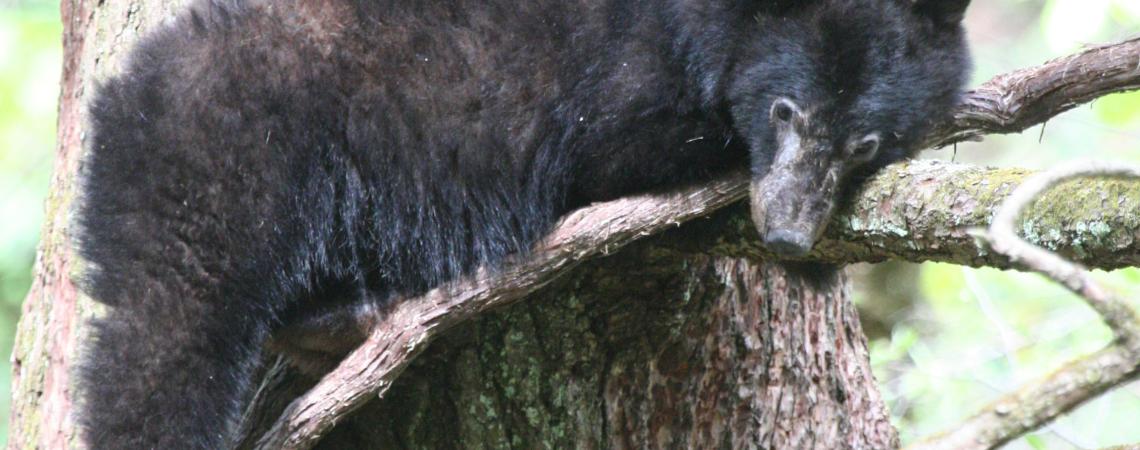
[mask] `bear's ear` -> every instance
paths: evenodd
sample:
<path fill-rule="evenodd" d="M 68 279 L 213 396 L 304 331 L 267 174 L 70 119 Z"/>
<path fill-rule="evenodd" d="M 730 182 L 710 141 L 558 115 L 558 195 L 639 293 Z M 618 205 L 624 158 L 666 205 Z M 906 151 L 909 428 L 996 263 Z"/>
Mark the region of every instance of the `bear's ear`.
<path fill-rule="evenodd" d="M 939 25 L 951 26 L 959 24 L 964 17 L 966 9 L 971 0 L 914 0 L 913 9 L 916 14 L 929 18 Z"/>

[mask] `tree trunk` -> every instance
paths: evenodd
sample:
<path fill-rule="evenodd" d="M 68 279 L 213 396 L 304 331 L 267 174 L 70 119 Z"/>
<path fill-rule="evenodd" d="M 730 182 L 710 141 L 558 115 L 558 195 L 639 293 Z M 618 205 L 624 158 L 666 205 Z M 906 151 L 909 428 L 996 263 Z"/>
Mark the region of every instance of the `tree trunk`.
<path fill-rule="evenodd" d="M 841 270 L 829 266 L 801 265 L 795 267 L 682 250 L 665 242 L 664 237 L 633 245 L 611 257 L 586 263 L 524 301 L 455 328 L 436 341 L 397 382 L 384 400 L 372 402 L 321 442 L 325 448 L 504 448 L 718 447 L 729 448 L 889 448 L 898 443 L 870 373 L 864 338 L 846 294 L 847 280 Z M 86 115 L 84 106 L 96 80 L 116 71 L 123 56 L 140 34 L 183 3 L 138 0 L 99 3 L 63 1 L 65 61 L 59 120 L 59 148 L 34 285 L 26 300 L 14 354 L 14 397 L 9 448 L 63 448 L 80 446 L 72 419 L 72 364 L 83 352 L 84 321 L 100 309 L 79 294 L 69 277 L 79 269 L 71 249 L 68 216 L 75 197 Z M 275 365 L 257 411 L 250 411 L 248 430 L 260 430 L 309 380 Z"/>

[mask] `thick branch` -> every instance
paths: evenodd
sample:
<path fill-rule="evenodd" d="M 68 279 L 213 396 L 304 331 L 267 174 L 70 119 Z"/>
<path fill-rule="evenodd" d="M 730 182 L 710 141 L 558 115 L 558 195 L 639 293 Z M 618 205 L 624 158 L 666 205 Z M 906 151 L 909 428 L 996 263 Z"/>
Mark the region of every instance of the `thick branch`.
<path fill-rule="evenodd" d="M 701 187 L 689 188 L 670 194 L 633 197 L 583 209 L 569 216 L 528 258 L 509 265 L 496 274 L 483 272 L 445 287 L 438 288 L 421 297 L 400 302 L 377 325 L 369 338 L 311 391 L 294 401 L 260 444 L 260 448 L 309 448 L 343 416 L 374 396 L 382 396 L 410 361 L 444 330 L 487 309 L 508 304 L 524 297 L 586 258 L 615 250 L 641 236 L 653 234 L 727 205 L 746 196 L 745 174 L 735 174 Z M 999 77 L 970 95 L 956 114 L 954 122 L 941 127 L 928 142 L 942 145 L 990 131 L 1003 132 L 1027 127 L 1075 105 L 1107 92 L 1135 89 L 1140 83 L 1136 40 L 1089 51 L 1035 68 Z M 848 231 L 833 227 L 832 236 L 880 230 L 879 223 L 894 223 L 878 213 L 883 209 L 856 207 L 855 220 L 847 219 Z M 938 184 L 943 179 L 910 177 L 904 168 L 888 172 L 879 182 L 895 179 L 913 188 Z M 950 204 L 951 218 L 959 215 L 953 208 L 976 213 L 982 222 L 989 217 L 988 203 L 971 201 L 968 194 L 961 201 Z M 898 208 L 915 208 L 922 215 L 930 214 L 922 196 L 908 197 L 908 190 L 899 189 L 893 205 Z M 851 255 L 874 259 L 875 245 L 855 244 L 869 249 L 861 254 L 849 246 L 834 252 L 830 243 L 820 248 L 820 254 Z M 937 234 L 932 230 L 920 234 L 910 229 L 908 225 L 893 232 L 899 237 Z M 859 204 L 882 204 L 873 187 Z M 909 254 L 899 249 L 879 252 L 877 258 Z M 1007 183 L 996 183 L 981 192 L 1009 190 Z M 949 222 L 941 227 L 948 233 L 965 233 Z M 981 253 L 973 257 L 975 265 L 993 260 Z M 1054 79 L 1048 83 L 1030 82 L 1034 78 Z M 1133 64 L 1133 70 L 1122 69 L 1125 59 Z M 1104 60 L 1119 62 L 1114 66 L 1101 66 Z M 1081 88 L 1080 83 L 1100 88 Z M 884 239 L 884 243 L 905 241 Z"/>
<path fill-rule="evenodd" d="M 1018 236 L 1016 224 L 1023 210 L 1038 199 L 1041 193 L 1073 178 L 1084 176 L 1095 176 L 1115 178 L 1140 178 L 1140 167 L 1114 166 L 1098 163 L 1088 163 L 1068 166 L 1032 177 L 1015 190 L 997 213 L 989 230 L 979 236 L 996 252 L 1008 255 L 1018 265 L 1046 275 L 1080 296 L 1097 312 L 1114 333 L 1115 342 L 1101 351 L 1078 360 L 1040 380 L 1029 383 L 1016 392 L 996 401 L 952 430 L 919 443 L 915 449 L 992 449 L 1045 424 L 1112 387 L 1122 384 L 1140 375 L 1140 318 L 1128 304 L 1100 285 L 1080 265 L 1067 261 L 1055 253 L 1028 243 Z"/>
<path fill-rule="evenodd" d="M 1020 169 L 991 169 L 927 160 L 921 160 L 890 167 L 868 183 L 830 225 L 824 240 L 818 243 L 808 258 L 841 264 L 892 259 L 915 261 L 939 261 L 971 266 L 1011 267 L 1008 257 L 982 248 L 968 231 L 973 227 L 986 227 L 1005 198 L 1033 172 Z M 1140 217 L 1133 213 L 1140 209 L 1140 184 L 1118 180 L 1088 179 L 1065 184 L 1049 192 L 1024 213 L 1023 231 L 1031 243 L 1050 249 L 1071 260 L 1102 269 L 1140 265 Z M 695 251 L 708 251 L 739 256 L 765 256 L 745 207 L 737 206 L 715 214 L 706 226 L 716 230 L 701 228 L 696 240 L 679 242 Z M 687 233 L 691 226 L 678 232 Z"/>

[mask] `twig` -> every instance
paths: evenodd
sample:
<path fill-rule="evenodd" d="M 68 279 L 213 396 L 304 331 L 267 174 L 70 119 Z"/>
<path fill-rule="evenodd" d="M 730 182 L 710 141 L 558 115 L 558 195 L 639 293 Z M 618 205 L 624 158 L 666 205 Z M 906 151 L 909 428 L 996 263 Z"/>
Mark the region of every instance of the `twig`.
<path fill-rule="evenodd" d="M 338 420 L 372 397 L 382 396 L 413 358 L 440 332 L 485 310 L 515 301 L 544 285 L 584 259 L 613 250 L 636 239 L 708 213 L 746 196 L 746 180 L 743 174 L 718 180 L 702 188 L 681 191 L 672 195 L 635 197 L 588 208 L 572 214 L 527 259 L 508 266 L 496 274 L 482 273 L 399 304 L 379 323 L 366 341 L 308 393 L 295 400 L 259 443 L 259 448 L 310 449 Z M 1095 67 L 1070 78 L 1060 75 L 1058 61 L 999 77 L 967 96 L 963 105 L 956 110 L 953 121 L 938 128 L 927 141 L 931 145 L 944 145 L 971 138 L 985 132 L 1007 132 L 1037 123 L 1074 105 L 1106 93 L 1140 87 L 1140 71 L 1134 70 L 1140 54 L 1140 40 L 1129 40 L 1113 46 L 1090 50 L 1063 60 L 1066 64 Z M 1048 83 L 1033 83 L 1034 79 L 1060 80 Z"/>
<path fill-rule="evenodd" d="M 1115 341 L 1103 350 L 1075 361 L 1045 378 L 1026 384 L 1016 392 L 1001 398 L 950 431 L 927 439 L 915 445 L 913 449 L 992 449 L 1045 424 L 1110 388 L 1140 376 L 1140 318 L 1129 305 L 1102 287 L 1078 264 L 1070 262 L 1047 250 L 1030 244 L 1017 235 L 1015 228 L 1020 213 L 1046 190 L 1076 177 L 1140 178 L 1140 167 L 1124 166 L 1090 162 L 1071 165 L 1031 177 L 1013 192 L 996 215 L 988 231 L 977 233 L 994 251 L 1007 255 L 1017 264 L 1047 276 L 1082 297 L 1097 312 L 1114 333 Z"/>

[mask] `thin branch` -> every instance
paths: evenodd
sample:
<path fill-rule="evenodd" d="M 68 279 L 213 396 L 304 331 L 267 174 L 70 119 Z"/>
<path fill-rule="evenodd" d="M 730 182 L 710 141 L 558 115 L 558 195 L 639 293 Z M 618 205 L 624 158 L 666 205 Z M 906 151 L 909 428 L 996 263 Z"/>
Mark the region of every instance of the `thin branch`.
<path fill-rule="evenodd" d="M 585 259 L 615 251 L 641 237 L 654 234 L 693 218 L 705 215 L 747 195 L 747 184 L 740 181 L 745 175 L 737 174 L 701 187 L 669 194 L 632 197 L 584 208 L 567 216 L 555 230 L 537 245 L 538 250 L 494 273 L 481 271 L 474 276 L 434 289 L 423 296 L 398 302 L 375 327 L 369 337 L 314 388 L 291 404 L 258 445 L 262 449 L 308 449 L 342 417 L 375 396 L 382 396 L 412 360 L 440 333 L 486 310 L 514 302 L 537 290 Z"/>
<path fill-rule="evenodd" d="M 1067 110 L 1108 94 L 1140 89 L 1140 36 L 1114 44 L 1092 47 L 1078 53 L 1049 61 L 1039 66 L 1019 70 L 998 76 L 967 93 L 961 105 L 956 108 L 951 121 L 939 125 L 927 137 L 925 146 L 935 148 L 966 140 L 976 140 L 985 134 L 1004 134 L 1021 132 Z"/>
<path fill-rule="evenodd" d="M 587 208 L 570 215 L 531 255 L 493 274 L 484 271 L 419 297 L 400 302 L 382 318 L 366 341 L 308 393 L 295 400 L 259 443 L 259 448 L 310 449 L 340 419 L 369 399 L 384 395 L 395 379 L 430 341 L 446 329 L 485 310 L 514 302 L 556 278 L 584 259 L 615 250 L 641 236 L 650 235 L 721 208 L 747 195 L 745 175 L 736 174 L 697 188 L 691 188 L 667 195 L 633 197 Z M 1032 125 L 1083 101 L 1110 91 L 1133 89 L 1140 86 L 1140 70 L 1111 72 L 1100 66 L 1101 60 L 1121 61 L 1116 52 L 1127 55 L 1134 69 L 1139 61 L 1136 39 L 1112 45 L 995 79 L 967 97 L 952 123 L 939 128 L 928 142 L 942 146 L 992 130 L 1012 130 L 1011 124 Z M 1060 81 L 1050 84 L 1003 81 L 1044 77 Z M 1116 87 L 1091 90 L 1072 86 L 1073 82 Z M 1098 68 L 1094 71 L 1079 69 L 1086 66 Z M 1010 105 L 1022 105 L 1011 111 Z M 1043 94 L 1040 89 L 1056 92 Z"/>
<path fill-rule="evenodd" d="M 1114 343 L 1094 354 L 1077 360 L 1044 378 L 1027 384 L 1014 393 L 1001 398 L 950 431 L 927 439 L 912 448 L 917 449 L 991 449 L 996 448 L 1023 434 L 1046 424 L 1062 414 L 1097 396 L 1106 390 L 1140 376 L 1140 317 L 1128 304 L 1100 286 L 1081 265 L 1066 260 L 1054 253 L 1026 242 L 1016 232 L 1017 220 L 1025 209 L 1045 191 L 1075 177 L 1140 178 L 1140 167 L 1122 166 L 1091 162 L 1072 165 L 1040 174 L 1029 179 L 1011 194 L 995 217 L 988 231 L 978 234 L 994 251 L 1007 255 L 1019 265 L 1047 276 L 1083 298 L 1099 314 L 1115 335 Z"/>

